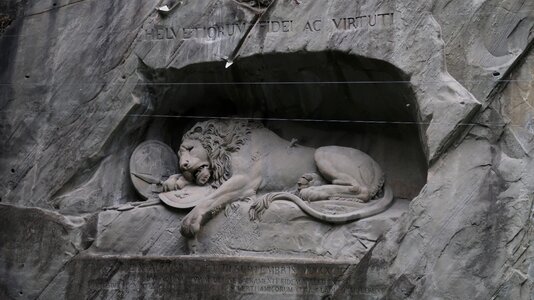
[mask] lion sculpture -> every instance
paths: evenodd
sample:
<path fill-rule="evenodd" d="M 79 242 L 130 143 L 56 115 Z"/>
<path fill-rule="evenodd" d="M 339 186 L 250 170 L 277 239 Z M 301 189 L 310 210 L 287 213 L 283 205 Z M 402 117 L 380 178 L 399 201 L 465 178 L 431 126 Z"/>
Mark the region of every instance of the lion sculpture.
<path fill-rule="evenodd" d="M 205 223 L 232 202 L 258 196 L 250 210 L 251 219 L 258 219 L 272 200 L 288 200 L 293 202 L 309 215 L 322 221 L 332 223 L 345 223 L 377 214 L 387 209 L 393 198 L 391 189 L 385 184 L 384 175 L 378 163 L 366 154 L 353 148 L 330 146 L 315 149 L 294 144 L 283 139 L 257 122 L 209 120 L 195 124 L 184 136 L 178 152 L 181 175 L 173 175 L 162 184 L 166 190 L 177 190 L 188 184 L 204 185 L 211 184 L 215 189 L 182 220 L 181 234 L 187 237 L 194 237 Z M 383 195 L 371 204 L 352 212 L 337 214 L 326 214 L 309 206 L 310 201 L 337 199 L 366 202 L 379 196 Z"/>

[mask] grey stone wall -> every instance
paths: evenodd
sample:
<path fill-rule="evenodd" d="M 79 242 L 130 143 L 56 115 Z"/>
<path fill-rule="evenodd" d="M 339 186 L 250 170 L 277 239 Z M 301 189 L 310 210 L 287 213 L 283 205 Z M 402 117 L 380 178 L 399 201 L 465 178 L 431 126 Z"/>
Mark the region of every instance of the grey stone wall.
<path fill-rule="evenodd" d="M 186 1 L 166 17 L 155 12 L 156 2 L 132 0 L 126 1 L 68 0 L 24 1 L 10 0 L 0 3 L 0 257 L 0 298 L 72 298 L 79 293 L 83 297 L 120 298 L 108 290 L 132 268 L 104 276 L 98 272 L 106 262 L 105 255 L 118 255 L 110 260 L 121 266 L 124 255 L 155 257 L 189 254 L 189 243 L 175 231 L 184 213 L 160 206 L 131 208 L 129 203 L 140 200 L 129 181 L 128 160 L 136 145 L 150 136 L 174 141 L 188 125 L 180 122 L 174 133 L 154 115 L 162 112 L 177 115 L 190 111 L 202 111 L 197 102 L 209 95 L 186 87 L 160 84 L 193 66 L 207 71 L 188 78 L 194 83 L 220 72 L 212 81 L 235 80 L 245 66 L 262 66 L 252 78 L 280 79 L 281 83 L 291 81 L 290 73 L 268 73 L 281 67 L 261 63 L 263 57 L 274 57 L 269 63 L 300 65 L 292 59 L 311 52 L 319 57 L 334 52 L 350 58 L 334 72 L 336 81 L 351 78 L 347 69 L 361 70 L 358 80 L 403 82 L 404 88 L 381 91 L 388 95 L 399 91 L 399 99 L 412 106 L 405 115 L 393 104 L 388 122 L 402 116 L 419 125 L 403 138 L 415 143 L 381 144 L 388 137 L 380 132 L 368 150 L 375 151 L 400 179 L 409 172 L 415 185 L 403 192 L 412 203 L 390 219 L 367 222 L 388 231 L 383 238 L 369 237 L 366 247 L 342 254 L 352 260 L 335 283 L 316 295 L 345 299 L 357 296 L 370 299 L 533 299 L 534 287 L 533 169 L 534 61 L 533 43 L 534 3 L 520 0 L 444 1 L 391 0 L 387 1 L 275 1 L 259 19 L 253 12 L 231 1 Z M 250 248 L 269 256 L 267 244 L 244 245 L 237 239 L 221 248 L 213 236 L 205 236 L 198 244 L 207 254 L 248 256 Z M 311 245 L 324 241 L 314 236 L 294 254 L 275 241 L 273 257 L 297 257 L 327 252 L 334 242 L 310 251 Z M 378 150 L 398 145 L 401 153 L 408 153 L 409 145 L 418 145 L 409 165 L 386 160 L 391 154 Z M 91 293 L 85 282 L 98 275 L 109 279 L 106 293 Z M 269 90 L 262 88 L 237 94 L 252 99 L 268 99 Z M 233 113 L 250 116 L 258 102 L 233 103 L 241 108 Z M 255 28 L 230 35 L 229 26 L 260 21 Z M 269 21 L 291 21 L 291 30 L 276 33 Z M 358 28 L 337 24 L 364 15 Z M 232 223 L 221 214 L 212 225 Z M 364 147 L 372 140 L 362 138 L 352 144 Z M 307 220 L 318 232 L 330 230 Z M 286 214 L 304 218 L 294 207 Z M 350 227 L 334 233 L 345 237 Z M 267 111 L 273 116 L 282 103 Z M 233 233 L 222 230 L 223 241 Z M 309 103 L 294 114 L 306 113 Z M 225 62 L 230 59 L 234 64 L 225 70 Z M 379 105 L 368 108 L 378 115 Z M 338 95 L 355 95 L 356 89 Z M 365 95 L 382 95 L 378 92 L 361 92 Z M 281 132 L 291 135 L 291 129 L 281 128 Z M 305 297 L 295 292 L 287 298 Z M 152 268 L 142 260 L 140 268 Z M 224 91 L 233 96 L 239 89 Z M 83 270 L 88 270 L 88 277 L 80 277 Z M 333 62 L 316 60 L 319 65 Z M 379 24 L 372 25 L 372 15 Z"/>

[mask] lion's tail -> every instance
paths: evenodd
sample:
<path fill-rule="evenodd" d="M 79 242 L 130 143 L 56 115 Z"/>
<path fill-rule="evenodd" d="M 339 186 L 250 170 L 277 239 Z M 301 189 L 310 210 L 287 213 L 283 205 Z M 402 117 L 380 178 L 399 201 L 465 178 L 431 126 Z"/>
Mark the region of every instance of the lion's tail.
<path fill-rule="evenodd" d="M 387 183 L 384 187 L 384 196 L 373 203 L 361 209 L 346 213 L 340 214 L 329 214 L 320 212 L 313 208 L 305 201 L 293 194 L 285 192 L 273 193 L 267 194 L 257 200 L 250 208 L 249 215 L 251 220 L 258 220 L 269 206 L 272 201 L 279 200 L 286 200 L 291 201 L 298 205 L 303 211 L 312 217 L 328 223 L 332 223 L 336 224 L 345 223 L 372 216 L 385 211 L 391 204 L 393 200 L 393 194 L 391 189 Z"/>

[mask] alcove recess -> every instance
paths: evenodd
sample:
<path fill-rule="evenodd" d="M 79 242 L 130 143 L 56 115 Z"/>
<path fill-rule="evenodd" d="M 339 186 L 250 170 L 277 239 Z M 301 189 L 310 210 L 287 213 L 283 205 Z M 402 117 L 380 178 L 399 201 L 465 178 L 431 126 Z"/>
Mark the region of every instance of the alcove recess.
<path fill-rule="evenodd" d="M 177 149 L 181 141 L 182 134 L 196 122 L 210 118 L 245 118 L 256 119 L 287 140 L 298 139 L 297 144 L 313 147 L 337 145 L 357 148 L 371 155 L 383 168 L 397 198 L 411 199 L 417 195 L 426 181 L 427 166 L 421 143 L 416 111 L 416 102 L 407 77 L 391 64 L 381 61 L 335 52 L 260 55 L 238 59 L 230 68 L 225 68 L 225 61 L 189 65 L 181 69 L 156 70 L 147 68 L 142 71 L 153 96 L 154 116 L 148 124 L 146 139 L 159 139 Z"/>

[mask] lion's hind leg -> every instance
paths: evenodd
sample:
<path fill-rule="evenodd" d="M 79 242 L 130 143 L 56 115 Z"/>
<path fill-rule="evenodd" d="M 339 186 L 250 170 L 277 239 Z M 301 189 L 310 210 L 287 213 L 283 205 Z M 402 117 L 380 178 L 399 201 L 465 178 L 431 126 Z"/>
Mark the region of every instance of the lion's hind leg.
<path fill-rule="evenodd" d="M 378 184 L 379 180 L 384 176 L 378 164 L 370 157 L 366 154 L 356 149 L 344 147 L 332 146 L 328 146 L 317 149 L 314 156 L 316 165 L 321 175 L 332 183 L 332 187 L 327 189 L 329 199 L 334 198 L 342 198 L 355 199 L 360 202 L 368 202 L 372 197 L 373 192 L 369 189 Z"/>

